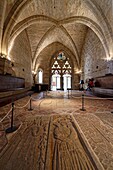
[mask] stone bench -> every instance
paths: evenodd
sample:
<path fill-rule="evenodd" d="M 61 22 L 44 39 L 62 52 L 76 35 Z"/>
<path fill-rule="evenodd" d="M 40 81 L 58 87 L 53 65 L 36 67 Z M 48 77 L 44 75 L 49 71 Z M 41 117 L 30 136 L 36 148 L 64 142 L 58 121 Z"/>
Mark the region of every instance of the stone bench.
<path fill-rule="evenodd" d="M 103 96 L 108 97 L 106 96 L 110 97 L 113 97 L 113 89 L 109 89 L 98 87 L 93 87 L 92 90 L 93 94 L 99 96 Z"/>
<path fill-rule="evenodd" d="M 3 98 L 15 95 L 22 93 L 24 93 L 32 89 L 30 88 L 32 87 L 27 87 L 29 88 L 22 88 L 12 89 L 8 91 L 0 92 L 0 98 Z"/>
<path fill-rule="evenodd" d="M 13 91 L 15 90 L 13 89 L 18 89 L 23 88 L 21 89 L 25 88 L 25 79 L 24 78 L 16 77 L 9 75 L 4 75 L 0 74 L 0 92 Z"/>
<path fill-rule="evenodd" d="M 102 96 L 105 97 L 103 96 L 108 97 L 106 96 L 110 97 L 113 97 L 113 75 L 111 74 L 107 74 L 107 75 L 100 77 L 95 78 L 95 86 L 92 90 L 93 94 L 98 96 Z"/>
<path fill-rule="evenodd" d="M 12 102 L 13 101 L 17 100 L 28 95 L 30 95 L 34 93 L 35 92 L 31 90 L 31 87 L 27 87 L 29 88 L 17 89 L 16 89 L 12 91 L 0 92 L 0 107 Z"/>

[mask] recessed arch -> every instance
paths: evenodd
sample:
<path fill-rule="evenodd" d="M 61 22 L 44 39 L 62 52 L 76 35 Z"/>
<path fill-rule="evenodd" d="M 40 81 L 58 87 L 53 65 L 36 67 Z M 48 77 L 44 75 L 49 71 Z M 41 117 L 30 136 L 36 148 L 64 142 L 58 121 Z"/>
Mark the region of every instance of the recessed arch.
<path fill-rule="evenodd" d="M 80 69 L 80 65 L 78 65 L 76 58 L 72 51 L 67 47 L 65 45 L 58 42 L 55 42 L 48 45 L 48 46 L 43 49 L 40 53 L 45 53 L 44 52 L 44 51 L 50 48 L 53 48 L 55 46 L 59 46 L 57 51 L 56 49 L 52 51 L 55 51 L 50 53 L 52 54 L 48 55 L 48 60 L 50 64 L 51 61 L 51 56 L 52 56 L 59 52 L 60 51 L 66 51 L 66 53 L 70 56 L 71 60 L 73 60 L 75 67 L 77 67 L 77 69 Z M 37 73 L 37 71 L 39 67 L 39 65 L 37 64 L 40 57 L 40 55 L 39 53 L 39 57 L 37 57 L 34 69 Z"/>
<path fill-rule="evenodd" d="M 63 48 L 61 48 L 53 53 L 51 57 L 49 63 L 50 61 L 50 65 L 49 65 L 51 68 L 52 59 L 53 61 L 53 56 L 58 56 L 59 53 L 64 51 L 68 57 L 69 54 L 70 57 L 68 58 L 70 58 L 71 66 L 74 67 L 73 60 L 75 60 L 75 58 L 72 58 L 73 54 L 70 50 L 71 49 L 69 49 L 62 44 L 57 42 L 55 43 L 50 44 L 52 45 L 57 43 L 63 46 L 61 47 Z M 50 46 L 50 45 L 49 44 L 49 46 Z M 72 55 L 70 55 L 70 54 L 71 54 Z"/>

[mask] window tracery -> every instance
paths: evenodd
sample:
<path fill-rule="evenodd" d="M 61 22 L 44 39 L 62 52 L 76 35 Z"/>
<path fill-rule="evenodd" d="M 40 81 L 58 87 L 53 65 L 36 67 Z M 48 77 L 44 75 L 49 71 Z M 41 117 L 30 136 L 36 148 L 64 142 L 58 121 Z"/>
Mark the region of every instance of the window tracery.
<path fill-rule="evenodd" d="M 52 61 L 51 68 L 51 75 L 52 79 L 51 84 L 52 84 L 58 88 L 58 87 L 62 89 L 71 88 L 71 82 L 72 72 L 72 68 L 71 64 L 70 59 L 65 56 L 64 52 L 59 52 L 58 55 L 55 56 Z M 54 84 L 53 82 L 54 80 Z M 59 85 L 58 83 L 59 81 Z"/>

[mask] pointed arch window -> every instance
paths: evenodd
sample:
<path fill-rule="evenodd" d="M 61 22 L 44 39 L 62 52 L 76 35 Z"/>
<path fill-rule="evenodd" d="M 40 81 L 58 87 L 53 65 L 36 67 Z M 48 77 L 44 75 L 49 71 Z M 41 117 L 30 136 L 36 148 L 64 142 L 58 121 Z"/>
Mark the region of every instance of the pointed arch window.
<path fill-rule="evenodd" d="M 55 89 L 53 90 L 58 89 L 62 89 L 66 90 L 67 88 L 71 88 L 72 71 L 72 64 L 70 60 L 70 59 L 65 56 L 64 52 L 59 52 L 53 59 L 51 65 L 51 88 L 52 90 Z"/>
<path fill-rule="evenodd" d="M 44 70 L 40 69 L 38 71 L 38 83 L 41 83 L 39 84 L 43 83 L 43 71 Z"/>

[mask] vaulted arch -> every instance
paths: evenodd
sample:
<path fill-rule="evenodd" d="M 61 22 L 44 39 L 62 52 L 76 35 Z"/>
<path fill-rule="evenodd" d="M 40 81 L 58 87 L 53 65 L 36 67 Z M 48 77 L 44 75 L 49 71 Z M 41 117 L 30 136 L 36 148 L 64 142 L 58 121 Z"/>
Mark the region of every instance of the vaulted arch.
<path fill-rule="evenodd" d="M 14 31 L 14 29 L 13 29 L 19 16 L 21 15 L 22 11 L 23 11 L 31 4 L 29 3 L 34 3 L 38 11 L 37 1 L 33 0 L 19 0 L 21 1 L 16 1 L 5 21 L 4 25 L 4 29 L 2 45 L 2 51 L 6 51 L 4 52 L 7 53 L 8 41 L 9 41 L 12 30 Z M 112 34 L 111 28 L 102 10 L 98 5 L 97 3 L 91 0 L 91 1 L 86 0 L 85 3 L 83 0 L 83 4 L 87 4 L 86 5 L 94 15 L 97 19 L 95 22 L 93 19 L 93 23 L 94 22 L 100 27 L 102 32 L 104 33 L 104 37 L 107 39 L 107 43 L 104 44 L 108 44 L 110 45 L 109 49 L 110 47 L 108 54 L 109 52 L 109 56 L 111 52 L 112 54 L 112 50 L 111 47 L 113 43 L 111 36 Z M 89 18 L 88 16 L 85 18 Z M 101 21 L 103 22 L 100 22 Z"/>
<path fill-rule="evenodd" d="M 66 46 L 63 44 L 59 42 L 54 42 L 52 43 L 47 46 L 40 52 L 38 57 L 36 59 L 35 68 L 34 66 L 34 71 L 37 72 L 37 71 L 40 66 L 40 62 L 41 58 L 43 60 L 49 61 L 47 62 L 51 63 L 51 57 L 53 56 L 60 51 L 65 51 L 70 57 L 73 62 L 73 68 L 75 65 L 75 68 L 80 69 L 80 67 L 77 63 L 76 57 L 75 56 L 71 50 Z M 48 54 L 46 57 L 45 54 L 48 53 Z M 45 59 L 44 57 L 45 55 Z"/>
<path fill-rule="evenodd" d="M 35 54 L 33 61 L 33 69 L 35 66 L 35 62 L 38 55 L 41 51 L 42 50 L 47 46 L 45 45 L 50 45 L 45 41 L 47 40 L 49 35 L 53 35 L 51 34 L 55 29 L 57 30 L 59 29 L 67 38 L 72 46 L 73 49 L 76 57 L 77 57 L 77 60 L 78 64 L 80 63 L 79 58 L 80 58 L 77 51 L 76 45 L 73 41 L 73 40 L 64 27 L 66 24 L 73 23 L 79 23 L 85 25 L 94 31 L 99 38 L 104 48 L 106 53 L 106 57 L 109 58 L 109 42 L 107 42 L 103 32 L 99 25 L 90 19 L 85 17 L 72 17 L 59 21 L 57 21 L 52 18 L 51 18 L 44 16 L 33 16 L 29 18 L 28 18 L 16 25 L 12 31 L 12 33 L 10 39 L 10 44 L 22 31 L 30 26 L 35 23 L 40 23 L 41 21 L 46 22 L 50 22 L 52 26 L 44 35 L 40 41 L 37 45 L 36 51 Z M 59 39 L 53 41 L 53 42 L 58 41 L 58 40 Z M 52 41 L 50 42 L 51 44 L 52 42 Z M 44 42 L 44 47 L 43 45 Z"/>

